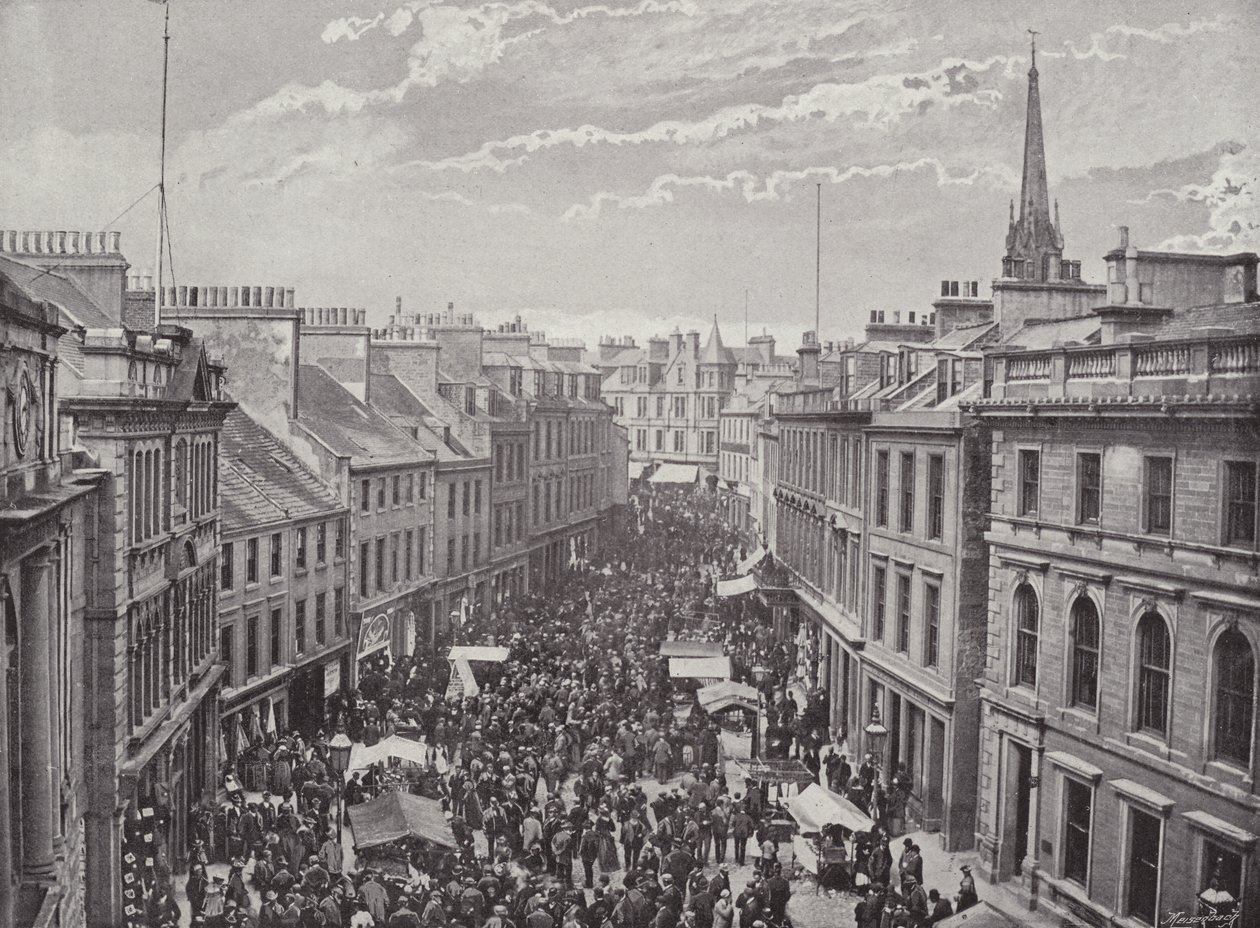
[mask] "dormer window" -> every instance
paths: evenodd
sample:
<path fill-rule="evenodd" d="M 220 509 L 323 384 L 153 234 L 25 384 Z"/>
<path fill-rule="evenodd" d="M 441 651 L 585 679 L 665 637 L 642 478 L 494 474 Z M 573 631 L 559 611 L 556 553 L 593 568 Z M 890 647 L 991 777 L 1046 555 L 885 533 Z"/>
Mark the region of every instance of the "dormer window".
<path fill-rule="evenodd" d="M 683 365 L 679 365 L 677 372 L 677 384 L 684 384 L 685 380 L 685 369 Z"/>

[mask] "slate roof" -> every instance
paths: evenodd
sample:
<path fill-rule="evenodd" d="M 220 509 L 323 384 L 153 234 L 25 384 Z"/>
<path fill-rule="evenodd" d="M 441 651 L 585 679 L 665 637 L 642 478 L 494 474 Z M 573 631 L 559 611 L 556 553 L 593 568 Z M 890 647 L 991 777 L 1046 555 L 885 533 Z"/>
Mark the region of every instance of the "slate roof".
<path fill-rule="evenodd" d="M 914 346 L 928 349 L 955 350 L 969 347 L 990 333 L 997 327 L 997 323 L 992 321 L 959 326 L 946 333 L 939 338 L 925 346 Z"/>
<path fill-rule="evenodd" d="M 353 463 L 363 465 L 414 463 L 429 457 L 425 452 L 382 413 L 359 400 L 326 371 L 317 365 L 302 364 L 300 368 L 298 387 L 299 401 L 298 421 L 336 454 L 350 457 Z"/>
<path fill-rule="evenodd" d="M 371 374 L 371 404 L 389 418 L 396 426 L 410 434 L 409 429 L 415 428 L 417 433 L 413 440 L 426 450 L 435 453 L 440 461 L 460 460 L 463 456 L 447 446 L 428 423 L 438 421 L 424 403 L 404 384 L 391 374 Z"/>
<path fill-rule="evenodd" d="M 707 341 L 698 359 L 699 363 L 708 364 L 733 364 L 737 363 L 733 354 L 723 344 L 719 328 L 715 319 Z"/>
<path fill-rule="evenodd" d="M 286 445 L 252 419 L 238 407 L 228 414 L 223 425 L 220 452 L 220 479 L 224 532 L 244 531 L 254 526 L 289 520 L 297 521 L 343 508 L 336 494 L 302 464 Z"/>
<path fill-rule="evenodd" d="M 1085 343 L 1092 340 L 1096 342 L 1101 323 L 1095 314 L 1073 318 L 1027 324 L 1001 340 L 1002 346 L 1014 346 L 1032 350 L 1046 349 L 1062 345 L 1070 341 Z"/>
<path fill-rule="evenodd" d="M 10 277 L 31 299 L 54 303 L 62 310 L 63 324 L 77 325 L 89 328 L 118 328 L 122 326 L 122 322 L 111 317 L 83 292 L 71 278 L 54 271 L 46 271 L 32 264 L 4 255 L 0 255 L 0 270 Z"/>
<path fill-rule="evenodd" d="M 1160 327 L 1150 331 L 1156 339 L 1194 337 L 1200 329 L 1215 327 L 1229 328 L 1237 335 L 1252 335 L 1260 333 L 1260 302 L 1236 303 L 1196 307 L 1178 311 Z"/>

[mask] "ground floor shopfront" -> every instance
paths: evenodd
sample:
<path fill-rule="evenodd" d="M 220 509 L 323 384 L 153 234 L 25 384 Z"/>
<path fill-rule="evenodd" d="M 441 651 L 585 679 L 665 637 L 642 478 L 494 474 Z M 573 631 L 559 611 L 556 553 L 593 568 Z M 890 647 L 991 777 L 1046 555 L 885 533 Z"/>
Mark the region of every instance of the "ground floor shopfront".
<path fill-rule="evenodd" d="M 235 760 L 249 747 L 281 732 L 296 730 L 309 737 L 324 727 L 327 699 L 342 688 L 343 682 L 352 680 L 353 642 L 344 641 L 293 666 L 284 667 L 248 686 L 224 692 L 221 702 L 220 748 L 225 759 Z"/>
<path fill-rule="evenodd" d="M 107 802 L 94 800 L 84 822 L 87 866 L 85 892 L 89 926 L 145 925 L 143 904 L 139 890 L 141 875 L 163 865 L 176 875 L 187 871 L 192 809 L 215 803 L 220 777 L 218 694 L 223 665 L 211 665 L 186 699 L 133 750 L 119 770 L 117 794 Z"/>

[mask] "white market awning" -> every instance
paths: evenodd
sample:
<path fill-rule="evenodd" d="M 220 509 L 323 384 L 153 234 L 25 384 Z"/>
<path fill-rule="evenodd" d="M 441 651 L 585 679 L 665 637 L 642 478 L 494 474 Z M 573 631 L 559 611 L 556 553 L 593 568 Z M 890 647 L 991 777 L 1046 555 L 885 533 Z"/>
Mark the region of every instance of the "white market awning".
<path fill-rule="evenodd" d="M 420 764 L 426 763 L 426 746 L 418 742 L 394 735 L 380 741 L 371 747 L 361 744 L 354 744 L 348 769 L 362 769 L 391 757 L 395 757 Z"/>
<path fill-rule="evenodd" d="M 459 660 L 493 662 L 503 662 L 508 659 L 510 651 L 507 647 L 484 646 L 452 646 L 447 656 L 449 660 L 454 661 Z"/>
<path fill-rule="evenodd" d="M 659 653 L 662 657 L 671 658 L 715 658 L 724 656 L 724 646 L 721 642 L 668 639 L 661 642 L 659 648 Z"/>
<path fill-rule="evenodd" d="M 803 832 L 817 832 L 829 825 L 838 825 L 852 832 L 870 831 L 874 826 L 874 822 L 852 803 L 815 782 L 787 800 L 788 810 L 800 825 Z"/>
<path fill-rule="evenodd" d="M 628 465 L 628 475 L 630 482 L 640 478 L 647 466 L 646 462 L 634 461 L 630 461 Z"/>
<path fill-rule="evenodd" d="M 732 671 L 730 658 L 726 656 L 720 657 L 682 658 L 671 658 L 669 663 L 670 677 L 677 679 L 696 679 L 717 681 L 730 679 Z"/>
<path fill-rule="evenodd" d="M 748 574 L 737 578 L 718 581 L 716 588 L 717 596 L 724 597 L 737 595 L 757 589 L 758 584 L 754 575 Z"/>
<path fill-rule="evenodd" d="M 758 691 L 749 685 L 730 680 L 724 680 L 718 683 L 706 686 L 698 691 L 697 696 L 702 708 L 709 713 L 720 712 L 735 706 L 755 711 L 758 705 Z"/>
<path fill-rule="evenodd" d="M 672 463 L 666 463 L 661 465 L 655 473 L 647 481 L 654 484 L 697 484 L 699 469 L 697 465 L 688 465 Z"/>

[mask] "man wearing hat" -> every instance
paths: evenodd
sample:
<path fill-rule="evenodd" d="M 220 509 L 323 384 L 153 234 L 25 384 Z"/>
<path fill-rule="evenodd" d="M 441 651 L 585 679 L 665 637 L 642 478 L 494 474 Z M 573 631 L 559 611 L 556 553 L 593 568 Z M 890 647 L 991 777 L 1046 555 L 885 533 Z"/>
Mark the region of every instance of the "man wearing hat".
<path fill-rule="evenodd" d="M 936 889 L 931 889 L 928 894 L 928 900 L 931 911 L 930 917 L 925 924 L 934 925 L 950 917 L 955 913 L 949 899 L 942 898 Z"/>
<path fill-rule="evenodd" d="M 787 905 L 791 895 L 791 888 L 787 880 L 783 877 L 781 864 L 775 862 L 771 877 L 766 881 L 766 898 L 767 910 L 771 919 L 778 924 L 782 924 L 785 918 Z"/>
<path fill-rule="evenodd" d="M 259 928 L 280 928 L 282 923 L 283 909 L 278 899 L 277 893 L 273 890 L 267 889 L 264 894 L 264 898 L 259 910 Z"/>
<path fill-rule="evenodd" d="M 722 890 L 730 890 L 729 867 L 725 864 L 720 864 L 717 871 L 709 881 L 708 888 L 709 893 L 716 899 L 720 897 Z"/>
<path fill-rule="evenodd" d="M 388 920 L 387 924 L 388 928 L 421 928 L 420 918 L 411 907 L 411 900 L 409 896 L 404 895 L 399 897 L 398 907 Z"/>
<path fill-rule="evenodd" d="M 446 924 L 446 913 L 442 901 L 441 893 L 435 890 L 429 893 L 428 898 L 421 916 L 422 928 L 443 928 Z"/>
<path fill-rule="evenodd" d="M 906 898 L 907 907 L 914 924 L 920 924 L 927 920 L 929 912 L 928 897 L 923 887 L 914 875 L 908 875 L 903 886 L 903 894 Z"/>

